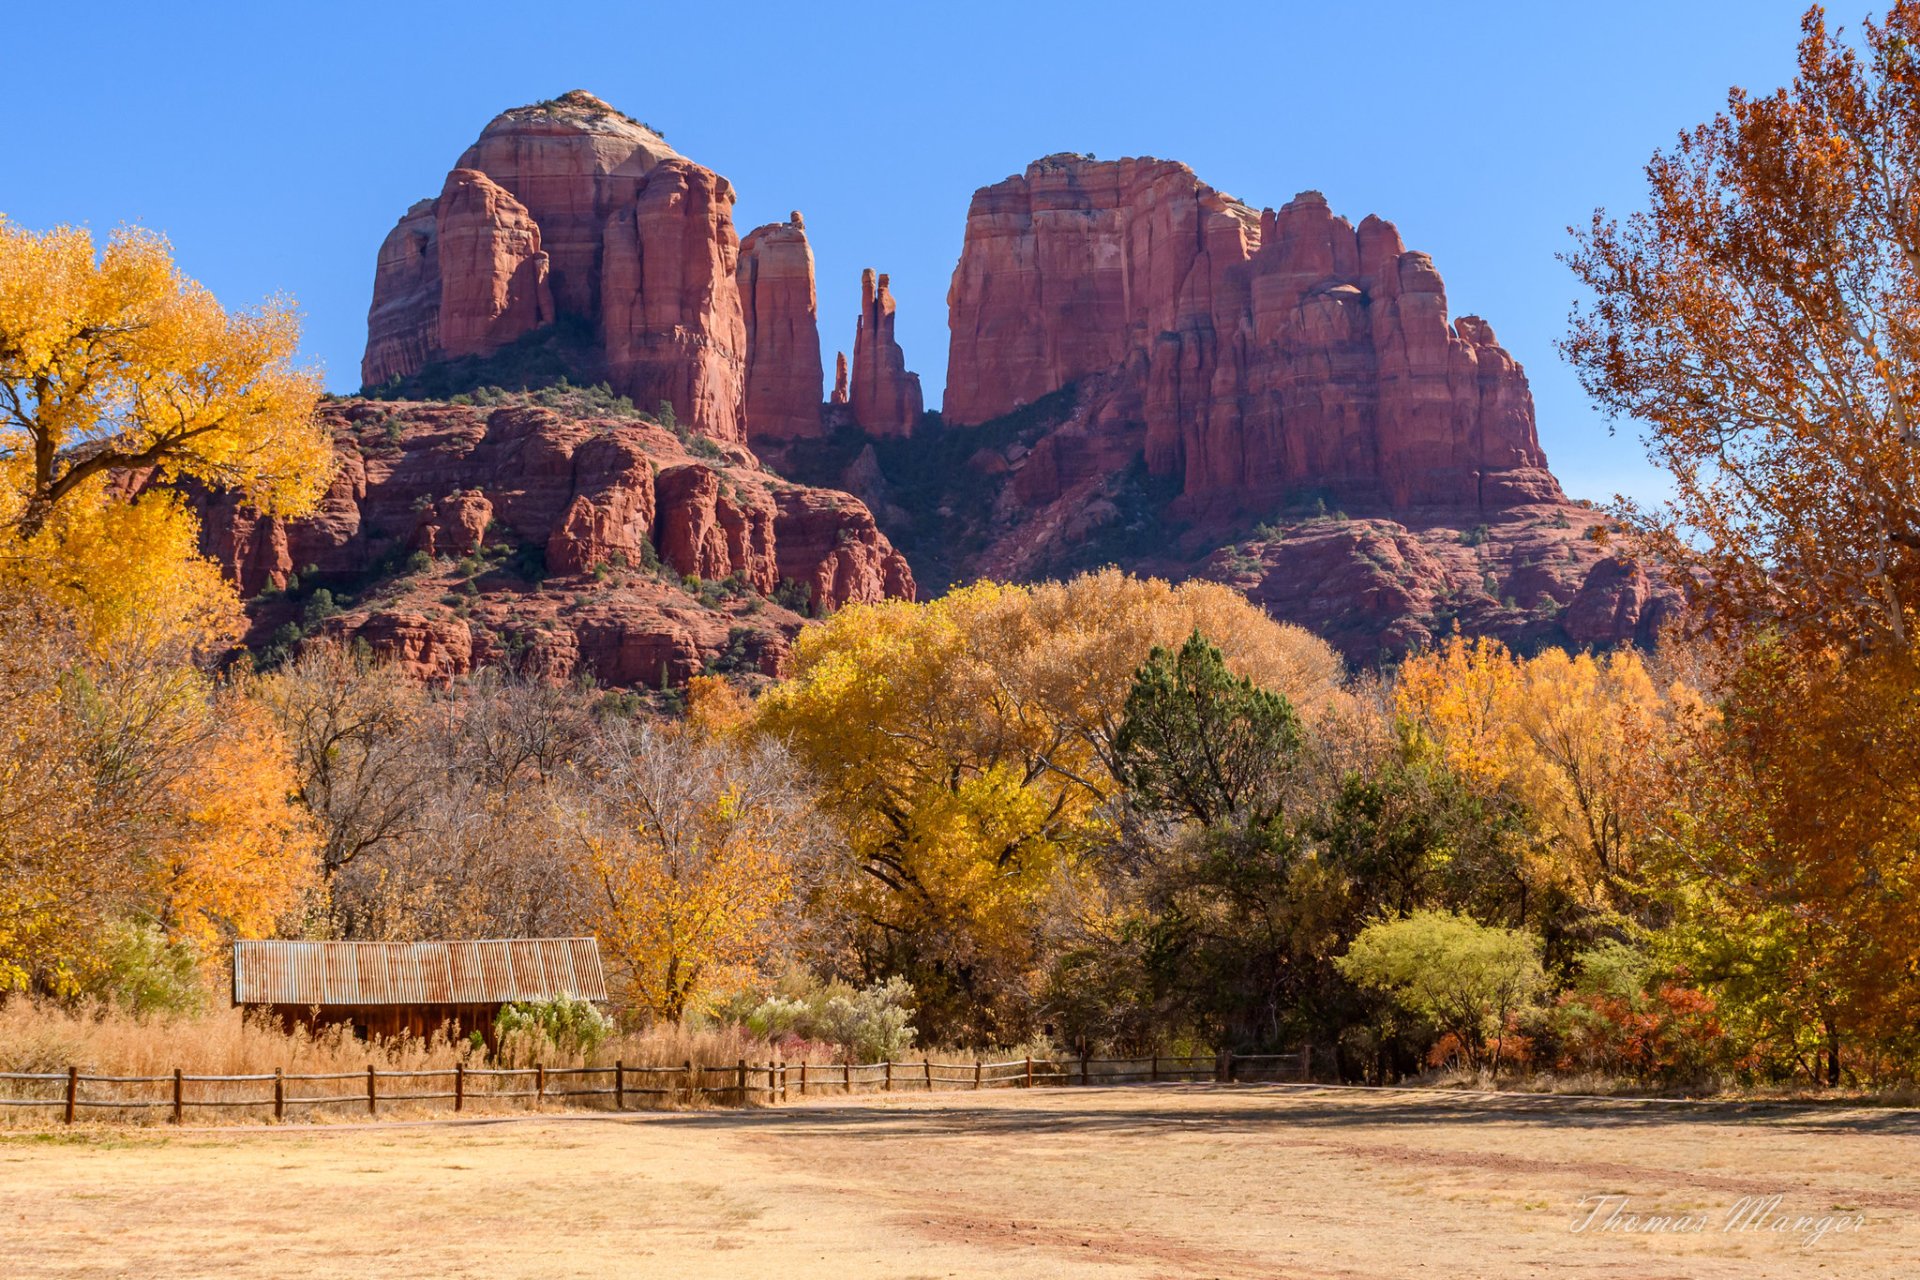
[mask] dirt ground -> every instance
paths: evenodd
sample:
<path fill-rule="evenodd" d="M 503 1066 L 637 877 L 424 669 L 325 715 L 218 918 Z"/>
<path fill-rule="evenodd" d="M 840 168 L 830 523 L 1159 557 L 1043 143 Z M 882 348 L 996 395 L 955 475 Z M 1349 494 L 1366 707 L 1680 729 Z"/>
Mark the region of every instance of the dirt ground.
<path fill-rule="evenodd" d="M 1910 1277 L 1920 1256 L 1920 1114 L 1778 1106 L 1674 1106 L 1251 1086 L 1167 1085 L 834 1099 L 748 1113 L 590 1114 L 402 1125 L 163 1131 L 92 1130 L 0 1137 L 0 1273 L 12 1277 L 779 1277 L 783 1280 L 931 1277 L 1463 1277 Z M 1667 1230 L 1625 1231 L 1648 1215 L 1665 1215 Z"/>

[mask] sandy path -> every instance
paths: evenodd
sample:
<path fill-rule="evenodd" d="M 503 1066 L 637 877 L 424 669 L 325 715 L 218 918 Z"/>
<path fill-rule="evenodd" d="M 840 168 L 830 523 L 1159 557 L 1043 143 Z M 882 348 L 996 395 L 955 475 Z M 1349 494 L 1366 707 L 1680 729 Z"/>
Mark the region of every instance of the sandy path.
<path fill-rule="evenodd" d="M 747 1113 L 551 1116 L 489 1124 L 75 1133 L 0 1137 L 0 1273 L 8 1276 L 599 1277 L 1102 1277 L 1624 1277 L 1911 1276 L 1920 1253 L 1920 1121 L 1913 1114 L 1780 1108 L 1679 1109 L 1199 1085 L 853 1098 Z M 1702 1215 L 1706 1229 L 1681 1233 L 1571 1232 L 1582 1196 L 1629 1196 L 1629 1212 Z M 1865 1219 L 1814 1243 L 1791 1231 L 1721 1229 L 1728 1210 L 1748 1196 L 1783 1196 L 1774 1215 Z"/>

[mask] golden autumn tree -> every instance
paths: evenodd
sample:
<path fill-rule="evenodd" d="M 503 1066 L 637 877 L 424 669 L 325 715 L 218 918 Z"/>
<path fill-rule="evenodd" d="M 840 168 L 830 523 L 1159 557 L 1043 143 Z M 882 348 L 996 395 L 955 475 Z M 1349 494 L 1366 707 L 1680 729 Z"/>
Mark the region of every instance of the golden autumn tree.
<path fill-rule="evenodd" d="M 205 289 L 180 274 L 163 239 L 138 230 L 122 229 L 98 254 L 90 232 L 67 226 L 36 235 L 0 219 L 0 473 L 17 538 L 31 542 L 61 506 L 99 479 L 149 468 L 241 493 L 259 511 L 299 514 L 316 502 L 328 483 L 332 454 L 311 413 L 320 389 L 315 376 L 292 365 L 300 331 L 291 305 L 277 300 L 253 312 L 228 312 Z"/>
<path fill-rule="evenodd" d="M 1456 636 L 1440 649 L 1410 657 L 1399 670 L 1394 703 L 1401 720 L 1434 746 L 1447 766 L 1475 787 L 1504 792 L 1533 816 L 1542 840 L 1525 864 L 1535 890 L 1559 891 L 1588 910 L 1621 910 L 1638 892 L 1647 760 L 1665 734 L 1666 699 L 1636 651 L 1623 649 L 1596 656 L 1549 648 L 1533 658 L 1519 658 L 1493 639 L 1468 641 Z"/>
<path fill-rule="evenodd" d="M 0 866 L 11 883 L 0 929 L 0 986 L 82 990 L 101 971 L 100 938 L 119 923 L 162 925 L 184 940 L 262 931 L 291 906 L 310 871 L 311 839 L 290 795 L 286 747 L 269 724 L 223 694 L 205 663 L 237 639 L 242 614 L 236 592 L 198 550 L 198 523 L 176 491 L 149 481 L 183 479 L 237 489 L 260 508 L 296 514 L 311 506 L 328 483 L 332 455 L 313 418 L 318 382 L 292 364 L 299 333 L 290 305 L 232 314 L 176 269 L 162 240 L 134 231 L 117 233 L 100 253 L 82 229 L 33 234 L 0 220 L 0 598 L 0 645 L 22 657 L 0 669 L 0 698 L 17 730 L 0 747 L 9 800 L 42 797 L 30 818 L 0 829 Z M 32 633 L 59 626 L 57 649 Z"/>
<path fill-rule="evenodd" d="M 741 745 L 707 736 L 694 728 L 645 725 L 615 729 L 602 739 L 592 806 L 580 819 L 577 836 L 579 870 L 586 885 L 586 911 L 632 1008 L 677 1023 L 711 994 L 741 985 L 780 961 L 794 906 L 817 861 L 822 835 L 812 803 L 785 751 L 770 741 Z"/>
<path fill-rule="evenodd" d="M 1711 624 L 1723 630 L 1778 623 L 1794 646 L 1912 646 L 1920 571 L 1920 146 L 1920 4 L 1899 0 L 1881 23 L 1865 22 L 1857 45 L 1842 40 L 1817 6 L 1806 12 L 1794 83 L 1765 95 L 1733 89 L 1725 112 L 1685 133 L 1648 163 L 1649 205 L 1621 222 L 1598 211 L 1567 260 L 1592 297 L 1577 308 L 1563 349 L 1589 393 L 1612 413 L 1643 424 L 1649 455 L 1673 478 L 1674 496 L 1662 509 L 1627 511 L 1639 540 L 1668 563 L 1692 570 Z"/>
<path fill-rule="evenodd" d="M 788 746 L 818 781 L 824 804 L 847 828 L 852 885 L 847 891 L 864 966 L 913 981 L 923 1020 L 951 1036 L 1008 1040 L 1024 1034 L 1047 957 L 1045 901 L 1064 884 L 1081 878 L 1084 853 L 1106 833 L 1105 805 L 1122 791 L 1114 776 L 1115 747 L 1135 673 L 1156 646 L 1179 646 L 1196 628 L 1218 641 L 1232 670 L 1289 696 L 1312 721 L 1343 705 L 1338 657 L 1310 633 L 1275 622 L 1228 588 L 1209 583 L 1169 584 L 1108 571 L 1024 588 L 982 582 L 920 605 L 898 602 L 847 608 L 797 640 L 790 679 L 764 694 L 754 708 L 754 727 Z"/>

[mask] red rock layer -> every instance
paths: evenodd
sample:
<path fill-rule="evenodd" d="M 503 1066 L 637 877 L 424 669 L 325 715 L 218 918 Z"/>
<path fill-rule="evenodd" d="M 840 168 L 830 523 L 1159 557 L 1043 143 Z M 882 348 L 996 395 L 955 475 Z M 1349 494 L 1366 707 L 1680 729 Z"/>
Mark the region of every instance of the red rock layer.
<path fill-rule="evenodd" d="M 1357 230 L 1312 192 L 1262 214 L 1202 183 L 1183 164 L 1147 159 L 1100 162 L 1071 155 L 1050 157 L 975 195 L 949 296 L 951 339 L 945 415 L 951 422 L 981 422 L 1094 375 L 1113 375 L 1109 401 L 1091 413 L 1144 428 L 1140 445 L 1152 474 L 1179 477 L 1189 507 L 1257 509 L 1312 487 L 1359 505 L 1487 507 L 1560 498 L 1537 441 L 1527 380 L 1484 322 L 1468 316 L 1450 324 L 1443 284 L 1426 255 L 1405 251 L 1392 225 L 1369 217 Z"/>
<path fill-rule="evenodd" d="M 747 438 L 757 442 L 818 438 L 824 433 L 821 409 L 822 363 L 818 327 L 814 261 L 800 212 L 795 211 L 787 222 L 765 225 L 751 232 L 741 244 L 737 278 L 746 331 L 745 426 Z"/>
<path fill-rule="evenodd" d="M 732 221 L 733 190 L 724 178 L 679 156 L 654 131 L 577 90 L 553 101 L 509 111 L 494 119 L 461 157 L 440 198 L 415 205 L 388 236 L 379 254 L 362 376 L 369 387 L 410 375 L 436 359 L 488 354 L 560 316 L 585 321 L 597 333 L 614 389 L 650 409 L 664 399 L 682 424 L 718 440 L 742 441 L 746 335 L 735 276 L 739 245 Z"/>
<path fill-rule="evenodd" d="M 479 170 L 457 169 L 450 174 L 436 205 L 436 242 L 438 247 L 440 287 L 438 348 L 451 357 L 489 352 L 555 319 L 554 300 L 549 284 L 549 257 L 541 248 L 541 230 L 523 205 Z"/>
<path fill-rule="evenodd" d="M 849 393 L 852 416 L 859 427 L 871 436 L 894 437 L 910 435 L 924 408 L 918 375 L 906 370 L 903 351 L 894 337 L 896 307 L 886 274 L 877 275 L 869 268 L 862 272 L 862 312 L 857 326 Z"/>
<path fill-rule="evenodd" d="M 392 574 L 325 627 L 334 635 L 362 639 L 425 676 L 448 677 L 511 656 L 558 680 L 585 673 L 615 685 L 682 680 L 733 646 L 736 632 L 746 632 L 770 675 L 801 620 L 768 599 L 785 579 L 804 586 L 811 611 L 915 595 L 913 574 L 860 501 L 845 493 L 794 486 L 762 470 L 737 446 L 717 458 L 695 457 L 673 434 L 635 419 L 581 419 L 526 404 L 488 410 L 453 404 L 345 401 L 325 408 L 340 466 L 318 513 L 296 521 L 260 517 L 230 495 L 194 494 L 202 513 L 202 546 L 249 597 L 286 586 L 290 576 L 357 585 L 383 572 Z M 544 569 L 531 580 L 488 569 L 510 550 L 544 552 Z M 298 612 L 270 596 L 254 604 L 255 643 Z M 686 576 L 739 584 L 718 607 L 682 586 Z M 424 569 L 393 569 L 415 550 L 440 558 Z"/>

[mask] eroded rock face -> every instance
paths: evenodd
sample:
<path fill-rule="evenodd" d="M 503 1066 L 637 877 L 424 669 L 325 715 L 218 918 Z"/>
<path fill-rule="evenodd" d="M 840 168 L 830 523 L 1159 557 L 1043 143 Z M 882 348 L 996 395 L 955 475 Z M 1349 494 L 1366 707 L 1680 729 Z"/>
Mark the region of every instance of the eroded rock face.
<path fill-rule="evenodd" d="M 440 287 L 438 349 L 450 357 L 488 353 L 555 319 L 554 299 L 549 284 L 549 257 L 541 248 L 541 230 L 523 205 L 479 170 L 456 169 L 449 175 L 435 208 Z"/>
<path fill-rule="evenodd" d="M 744 441 L 745 329 L 736 279 L 739 246 L 730 217 L 735 195 L 724 177 L 676 157 L 657 164 L 642 181 L 631 204 L 615 210 L 607 219 L 602 264 L 602 330 L 606 362 L 613 388 L 646 408 L 671 403 L 678 422 L 719 441 Z"/>
<path fill-rule="evenodd" d="M 822 364 L 818 325 L 814 260 L 800 212 L 795 211 L 786 222 L 758 227 L 741 242 L 737 277 L 746 334 L 745 434 L 754 442 L 818 438 L 824 433 L 821 406 Z"/>
<path fill-rule="evenodd" d="M 1275 211 L 1259 212 L 1201 182 L 1184 165 L 1145 158 L 1103 162 L 1057 155 L 975 195 L 949 297 L 951 340 L 945 416 L 953 422 L 984 422 L 1071 384 L 1105 374 L 1108 396 L 1137 402 L 1137 412 L 1108 415 L 1144 428 L 1139 446 L 1153 475 L 1179 477 L 1187 510 L 1264 508 L 1304 488 L 1318 488 L 1349 504 L 1399 510 L 1423 507 L 1488 507 L 1560 497 L 1538 444 L 1525 376 L 1482 320 L 1449 321 L 1444 287 L 1428 256 L 1406 251 L 1392 225 L 1370 217 L 1357 230 L 1311 191 Z"/>
<path fill-rule="evenodd" d="M 495 408 L 437 403 L 347 401 L 324 407 L 341 466 L 318 513 L 298 521 L 261 517 L 230 496 L 189 491 L 201 511 L 203 545 L 250 598 L 255 645 L 303 615 L 314 586 L 326 583 L 351 602 L 340 615 L 307 623 L 328 635 L 361 640 L 425 678 L 457 678 L 479 665 L 504 662 L 558 680 L 586 673 L 610 685 L 675 683 L 743 650 L 764 673 L 774 674 L 805 614 L 915 594 L 913 574 L 860 501 L 845 493 L 794 486 L 759 468 L 752 455 L 737 447 L 700 457 L 672 433 L 639 419 L 580 417 L 522 402 Z M 299 598 L 277 594 L 297 576 Z M 784 579 L 805 588 L 804 598 L 782 589 Z M 801 607 L 798 614 L 771 599 L 776 593 Z"/>
<path fill-rule="evenodd" d="M 435 360 L 488 355 L 558 319 L 570 319 L 597 336 L 611 385 L 646 407 L 670 402 L 678 422 L 720 441 L 743 441 L 746 338 L 736 277 L 739 244 L 732 222 L 733 190 L 725 179 L 677 154 L 658 134 L 583 91 L 509 111 L 495 118 L 461 157 L 438 198 L 415 205 L 388 236 L 378 259 L 362 377 L 369 387 L 414 374 Z"/>
<path fill-rule="evenodd" d="M 870 436 L 897 437 L 910 435 L 924 408 L 918 375 L 906 370 L 904 352 L 894 337 L 896 304 L 890 292 L 888 276 L 866 268 L 862 274 L 862 312 L 857 325 L 849 397 L 854 422 Z"/>

